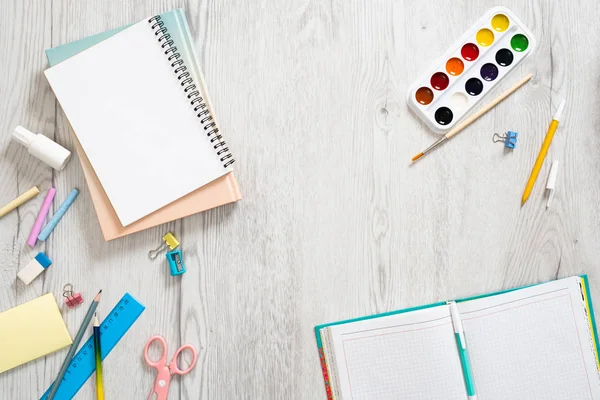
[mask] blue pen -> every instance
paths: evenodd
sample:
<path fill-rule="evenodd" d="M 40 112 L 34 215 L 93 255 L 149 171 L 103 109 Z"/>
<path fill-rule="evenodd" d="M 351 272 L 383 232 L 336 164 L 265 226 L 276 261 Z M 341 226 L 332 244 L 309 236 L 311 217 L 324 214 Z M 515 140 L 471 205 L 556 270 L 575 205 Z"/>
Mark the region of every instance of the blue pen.
<path fill-rule="evenodd" d="M 67 197 L 53 215 L 44 228 L 43 228 L 38 237 L 38 240 L 45 241 L 54 229 L 58 223 L 62 218 L 73 202 L 78 195 L 79 191 L 76 188 L 71 191 Z"/>
<path fill-rule="evenodd" d="M 457 344 L 460 359 L 467 392 L 469 400 L 477 400 L 473 378 L 473 375 L 467 350 L 465 337 L 460 315 L 458 309 L 456 302 L 452 301 L 447 303 L 449 306 Z"/>

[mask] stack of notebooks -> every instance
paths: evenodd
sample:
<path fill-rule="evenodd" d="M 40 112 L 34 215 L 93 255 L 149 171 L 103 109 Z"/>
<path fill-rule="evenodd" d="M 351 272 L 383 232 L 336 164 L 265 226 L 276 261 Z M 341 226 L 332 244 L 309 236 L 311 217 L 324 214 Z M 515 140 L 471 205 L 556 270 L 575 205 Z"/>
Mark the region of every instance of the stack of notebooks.
<path fill-rule="evenodd" d="M 190 31 L 183 11 L 179 9 L 143 20 L 138 23 L 73 42 L 46 51 L 50 66 L 45 74 L 72 128 L 74 141 L 105 240 L 113 239 L 241 199 L 239 188 L 232 171 L 233 157 L 218 127 L 191 38 Z"/>
<path fill-rule="evenodd" d="M 462 323 L 471 366 L 469 380 L 473 381 L 476 396 L 468 394 L 461 360 L 449 305 L 441 303 L 357 319 L 317 326 L 315 329 L 328 398 L 338 400 L 396 400 L 464 400 L 477 398 L 481 400 L 573 400 L 600 399 L 600 376 L 598 354 L 598 339 L 586 276 L 577 276 L 537 285 L 456 301 Z"/>

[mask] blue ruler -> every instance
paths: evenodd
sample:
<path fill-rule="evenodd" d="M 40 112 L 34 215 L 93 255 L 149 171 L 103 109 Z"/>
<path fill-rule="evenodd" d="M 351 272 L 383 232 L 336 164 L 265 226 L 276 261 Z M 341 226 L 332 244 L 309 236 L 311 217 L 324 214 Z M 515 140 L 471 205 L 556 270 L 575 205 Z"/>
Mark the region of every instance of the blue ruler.
<path fill-rule="evenodd" d="M 101 323 L 101 357 L 103 361 L 106 357 L 146 308 L 141 304 L 128 293 L 126 293 L 108 315 Z M 91 336 L 74 356 L 61 383 L 60 387 L 55 398 L 57 400 L 72 399 L 78 391 L 92 374 L 95 370 L 95 365 L 93 335 Z M 46 400 L 50 390 L 49 387 L 40 400 Z"/>

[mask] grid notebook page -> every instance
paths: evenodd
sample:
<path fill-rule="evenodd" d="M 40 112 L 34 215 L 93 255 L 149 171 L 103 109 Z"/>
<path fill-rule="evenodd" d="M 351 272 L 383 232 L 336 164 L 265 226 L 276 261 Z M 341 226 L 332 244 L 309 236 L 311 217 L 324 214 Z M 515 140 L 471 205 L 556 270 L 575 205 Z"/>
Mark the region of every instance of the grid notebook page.
<path fill-rule="evenodd" d="M 480 399 L 493 400 L 519 399 L 536 400 L 573 400 L 600 399 L 600 381 L 589 324 L 579 285 L 580 278 L 574 277 L 490 297 L 466 302 L 459 305 L 472 365 L 477 394 Z"/>
<path fill-rule="evenodd" d="M 197 112 L 191 104 L 177 75 L 148 20 L 144 20 L 45 71 L 46 76 L 122 225 L 126 226 L 203 186 L 228 172 L 219 158 Z M 194 82 L 197 87 L 201 82 Z"/>
<path fill-rule="evenodd" d="M 339 325 L 330 327 L 331 341 L 334 348 L 336 378 L 341 394 L 337 400 L 420 400 L 427 399 L 466 400 L 467 396 L 448 306 L 440 306 L 412 312 Z"/>

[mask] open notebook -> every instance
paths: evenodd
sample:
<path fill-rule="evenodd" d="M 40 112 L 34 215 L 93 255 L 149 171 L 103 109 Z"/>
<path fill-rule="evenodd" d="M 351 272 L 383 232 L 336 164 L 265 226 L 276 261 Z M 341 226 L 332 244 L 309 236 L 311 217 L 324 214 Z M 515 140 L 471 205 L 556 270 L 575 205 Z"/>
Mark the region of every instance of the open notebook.
<path fill-rule="evenodd" d="M 193 64 L 185 64 L 182 52 L 189 51 L 191 46 L 177 48 L 167 27 L 159 15 L 142 21 L 123 30 L 45 71 L 46 76 L 70 123 L 121 224 L 127 226 L 228 173 L 233 159 L 211 114 L 209 105 L 201 92 L 204 86 L 193 77 L 200 75 Z"/>
<path fill-rule="evenodd" d="M 568 278 L 506 292 L 457 301 L 464 328 L 477 396 L 481 400 L 501 400 L 514 399 L 533 400 L 600 399 L 600 374 L 598 368 L 597 338 L 587 283 L 587 277 Z M 354 320 L 323 325 L 315 327 L 328 398 L 338 400 L 428 399 L 453 400 L 467 400 L 467 395 L 449 308 L 444 302 L 433 305 Z"/>
<path fill-rule="evenodd" d="M 95 209 L 101 230 L 105 240 L 111 240 L 216 207 L 237 201 L 242 198 L 238 184 L 233 171 L 198 189 L 139 220 L 124 227 L 120 222 L 100 182 L 75 134 L 73 132 L 73 146 L 78 155 Z M 206 87 L 199 60 L 195 51 L 192 38 L 185 14 L 182 9 L 177 9 L 160 14 L 161 20 L 168 29 L 174 47 L 182 49 L 179 53 L 185 65 L 189 65 L 191 73 L 195 82 L 199 82 L 200 90 L 210 110 L 212 117 L 216 118 Z M 46 50 L 49 66 L 53 66 L 115 35 L 129 26 L 124 26 L 52 48 Z"/>

